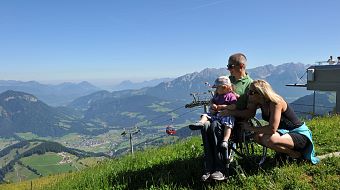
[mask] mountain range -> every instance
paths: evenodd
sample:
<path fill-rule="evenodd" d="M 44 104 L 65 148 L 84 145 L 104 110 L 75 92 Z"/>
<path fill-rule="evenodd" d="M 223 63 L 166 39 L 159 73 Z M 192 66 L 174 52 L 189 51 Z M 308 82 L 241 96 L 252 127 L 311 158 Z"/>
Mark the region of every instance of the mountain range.
<path fill-rule="evenodd" d="M 41 100 L 47 104 L 51 106 L 64 106 L 68 104 L 72 101 L 80 97 L 85 96 L 103 89 L 94 85 L 90 83 L 85 81 L 78 83 L 65 82 L 57 85 L 44 84 L 34 81 L 30 81 L 26 82 L 11 80 L 0 80 L 0 93 L 9 90 L 20 91 L 28 93 L 33 94 Z M 138 89 L 146 87 L 152 87 L 157 85 L 162 82 L 172 81 L 172 78 L 161 78 L 140 82 L 133 82 L 129 80 L 125 80 L 118 84 L 113 86 L 106 86 L 106 89 L 110 89 L 112 91 L 120 91 L 130 89 Z"/>
<path fill-rule="evenodd" d="M 224 68 L 217 69 L 211 68 L 207 68 L 200 72 L 196 72 L 184 75 L 173 80 L 168 82 L 164 82 L 154 87 L 150 88 L 146 88 L 142 90 L 134 91 L 134 93 L 144 93 L 150 95 L 167 99 L 178 100 L 179 98 L 187 101 L 192 99 L 190 95 L 193 92 L 206 92 L 209 88 L 205 84 L 207 83 L 212 84 L 217 77 L 223 75 L 229 75 L 229 72 Z M 306 95 L 310 93 L 305 89 L 299 88 L 295 88 L 284 86 L 287 84 L 301 82 L 299 79 L 306 71 L 309 65 L 305 65 L 301 63 L 288 63 L 277 66 L 267 65 L 258 67 L 251 69 L 246 70 L 252 79 L 263 79 L 268 81 L 278 93 L 285 97 L 288 101 L 292 101 L 302 96 Z"/>
<path fill-rule="evenodd" d="M 228 74 L 225 68 L 216 69 L 212 68 L 208 68 L 199 72 L 189 73 L 167 82 L 163 82 L 153 87 L 146 87 L 141 89 L 116 91 L 111 92 L 107 91 L 98 91 L 75 99 L 64 107 L 52 107 L 46 104 L 36 96 L 25 92 L 7 91 L 0 95 L 0 135 L 11 135 L 22 132 L 31 132 L 43 136 L 58 136 L 72 132 L 84 134 L 98 134 L 113 129 L 120 129 L 137 125 L 145 128 L 145 130 L 152 130 L 152 126 L 162 125 L 171 123 L 176 124 L 181 124 L 190 121 L 196 120 L 203 109 L 199 108 L 196 110 L 185 109 L 184 105 L 192 101 L 192 97 L 189 93 L 198 92 L 207 92 L 210 88 L 206 83 L 212 83 L 218 76 Z M 249 75 L 254 79 L 264 79 L 270 82 L 275 90 L 289 101 L 311 93 L 303 88 L 295 88 L 284 86 L 290 83 L 297 83 L 304 74 L 308 66 L 300 63 L 288 63 L 277 66 L 267 65 L 248 70 Z M 207 94 L 200 98 L 209 99 Z"/>
<path fill-rule="evenodd" d="M 182 101 L 188 103 L 192 101 L 192 96 L 189 94 L 196 92 L 206 92 L 212 88 L 206 85 L 208 83 L 212 84 L 217 77 L 223 75 L 227 75 L 227 72 L 225 68 L 216 69 L 212 68 L 208 68 L 198 72 L 190 73 L 179 77 L 171 81 L 161 83 L 154 87 L 150 87 L 134 90 L 127 90 L 110 92 L 106 91 L 98 92 L 77 99 L 70 103 L 69 106 L 78 109 L 85 110 L 95 104 L 100 98 L 105 99 L 117 99 L 130 96 L 143 95 L 151 96 L 170 101 Z M 297 88 L 287 87 L 286 84 L 301 82 L 300 79 L 304 74 L 309 66 L 299 63 L 287 63 L 279 66 L 267 65 L 248 70 L 249 75 L 254 79 L 262 79 L 266 80 L 272 84 L 273 88 L 290 102 L 300 97 L 312 93 L 304 88 Z M 210 97 L 202 97 L 206 99 Z"/>
<path fill-rule="evenodd" d="M 17 133 L 21 133 L 30 132 L 39 136 L 61 136 L 70 133 L 96 134 L 98 131 L 103 132 L 100 124 L 93 122 L 83 122 L 81 119 L 81 114 L 72 109 L 65 107 L 59 107 L 57 108 L 49 106 L 31 94 L 23 92 L 13 91 L 9 90 L 0 94 L 0 132 L 2 137 L 7 136 L 13 136 Z M 94 130 L 93 126 L 97 126 Z M 86 129 L 91 127 L 91 130 Z"/>
<path fill-rule="evenodd" d="M 58 85 L 42 84 L 35 81 L 30 81 L 26 82 L 10 80 L 0 80 L 0 93 L 9 90 L 26 92 L 34 95 L 49 105 L 54 106 L 60 106 L 65 105 L 69 103 L 73 100 L 77 98 L 100 90 L 99 88 L 85 81 L 78 83 L 72 83 L 66 82 Z"/>
<path fill-rule="evenodd" d="M 167 82 L 173 80 L 173 78 L 159 78 L 161 79 L 146 80 L 148 81 L 138 82 L 133 82 L 129 80 L 125 80 L 118 84 L 113 86 L 109 87 L 108 88 L 113 91 L 117 91 L 131 89 L 138 89 L 146 87 L 153 87 L 163 82 Z"/>
<path fill-rule="evenodd" d="M 336 100 L 336 96 L 335 92 L 316 92 L 315 95 L 315 102 L 314 99 L 314 95 L 312 94 L 301 97 L 293 102 L 291 104 L 296 113 L 301 116 L 310 115 L 314 115 L 312 114 L 319 115 L 323 115 L 334 111 Z"/>

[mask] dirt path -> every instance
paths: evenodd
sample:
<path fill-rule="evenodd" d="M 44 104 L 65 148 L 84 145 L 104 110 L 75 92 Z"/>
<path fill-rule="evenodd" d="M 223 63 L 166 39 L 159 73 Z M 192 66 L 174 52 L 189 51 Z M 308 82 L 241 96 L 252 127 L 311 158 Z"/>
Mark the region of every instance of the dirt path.
<path fill-rule="evenodd" d="M 317 157 L 321 160 L 325 158 L 332 157 L 340 157 L 340 152 L 332 152 L 334 153 L 329 153 L 324 155 L 318 156 Z"/>

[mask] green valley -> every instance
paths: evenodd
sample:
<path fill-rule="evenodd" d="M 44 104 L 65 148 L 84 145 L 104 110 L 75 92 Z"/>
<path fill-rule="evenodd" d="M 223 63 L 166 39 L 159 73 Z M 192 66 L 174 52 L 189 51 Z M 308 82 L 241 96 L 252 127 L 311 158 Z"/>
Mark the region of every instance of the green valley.
<path fill-rule="evenodd" d="M 0 151 L 0 163 L 2 166 L 0 170 L 1 177 L 3 182 L 18 182 L 33 179 L 39 177 L 81 170 L 94 164 L 98 161 L 104 160 L 107 155 L 100 153 L 93 153 L 66 147 L 58 143 L 44 140 L 25 140 L 7 147 Z"/>

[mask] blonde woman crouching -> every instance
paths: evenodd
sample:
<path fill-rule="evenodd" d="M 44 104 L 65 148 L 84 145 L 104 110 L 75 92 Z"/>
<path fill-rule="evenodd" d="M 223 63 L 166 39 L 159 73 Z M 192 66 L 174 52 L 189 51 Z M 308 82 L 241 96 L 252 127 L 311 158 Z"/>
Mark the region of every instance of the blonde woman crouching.
<path fill-rule="evenodd" d="M 318 163 L 319 159 L 315 157 L 315 153 L 312 138 L 312 134 L 306 124 L 299 119 L 293 110 L 281 96 L 274 92 L 269 83 L 263 80 L 256 80 L 251 83 L 248 93 L 249 102 L 250 102 L 256 106 L 256 108 L 260 108 L 262 113 L 262 119 L 270 123 L 264 127 L 258 128 L 252 127 L 248 125 L 243 127 L 246 130 L 254 131 L 256 133 L 255 140 L 260 144 L 276 151 L 277 152 L 286 154 L 293 158 L 300 158 L 309 160 L 314 164 Z"/>

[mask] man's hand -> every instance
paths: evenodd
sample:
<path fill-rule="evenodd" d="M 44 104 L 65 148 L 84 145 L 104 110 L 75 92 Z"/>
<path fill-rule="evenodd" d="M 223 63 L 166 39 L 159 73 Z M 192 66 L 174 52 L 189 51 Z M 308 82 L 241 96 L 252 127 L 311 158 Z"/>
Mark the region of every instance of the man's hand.
<path fill-rule="evenodd" d="M 212 104 L 211 107 L 212 110 L 217 111 L 218 111 L 218 106 L 216 104 Z"/>

